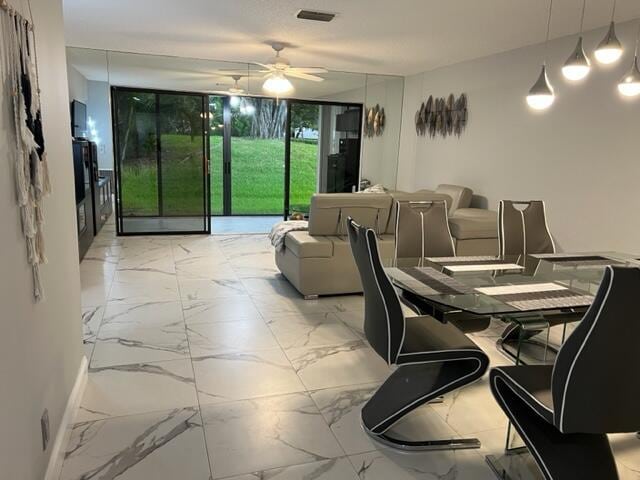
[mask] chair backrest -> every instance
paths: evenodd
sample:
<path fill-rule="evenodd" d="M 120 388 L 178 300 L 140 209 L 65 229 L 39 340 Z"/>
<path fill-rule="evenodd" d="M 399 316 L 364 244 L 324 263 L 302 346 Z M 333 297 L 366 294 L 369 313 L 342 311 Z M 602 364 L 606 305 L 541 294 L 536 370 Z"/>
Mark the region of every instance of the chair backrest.
<path fill-rule="evenodd" d="M 364 293 L 365 307 L 364 332 L 369 343 L 376 352 L 390 364 L 395 364 L 403 340 L 405 328 L 405 320 L 397 293 L 385 272 L 379 255 L 375 231 L 360 226 L 350 218 L 347 226 L 352 252 L 359 272 Z"/>
<path fill-rule="evenodd" d="M 601 285 L 591 306 L 580 323 L 559 351 L 553 371 L 552 390 L 554 410 L 554 422 L 559 430 L 565 433 L 615 433 L 640 431 L 640 409 L 638 405 L 640 394 L 640 356 L 637 349 L 640 344 L 640 316 L 636 311 L 638 293 L 640 289 L 640 267 L 613 267 L 609 266 L 605 271 Z"/>
<path fill-rule="evenodd" d="M 502 258 L 506 255 L 523 255 L 532 254 L 555 253 L 555 245 L 547 224 L 545 205 L 543 201 L 520 201 L 502 200 L 500 203 L 498 220 L 499 254 Z M 516 205 L 524 205 L 523 209 L 516 208 Z"/>
<path fill-rule="evenodd" d="M 446 202 L 439 200 L 432 201 L 397 201 L 395 209 L 396 214 L 395 249 L 395 258 L 407 258 L 442 257 L 455 256 L 455 248 L 449 226 Z"/>
<path fill-rule="evenodd" d="M 391 205 L 391 196 L 385 193 L 337 193 L 333 194 L 314 194 L 311 199 L 309 218 L 309 235 L 347 236 L 347 218 L 351 217 L 361 224 L 373 229 L 379 234 L 383 234 L 387 226 Z"/>

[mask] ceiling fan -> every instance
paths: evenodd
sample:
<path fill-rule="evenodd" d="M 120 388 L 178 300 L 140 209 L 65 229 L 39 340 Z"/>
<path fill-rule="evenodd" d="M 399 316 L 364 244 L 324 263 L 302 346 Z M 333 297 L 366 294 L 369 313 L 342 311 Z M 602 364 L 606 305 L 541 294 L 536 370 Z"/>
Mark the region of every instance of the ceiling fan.
<path fill-rule="evenodd" d="M 245 89 L 239 85 L 239 81 L 244 77 L 248 77 L 248 74 L 237 74 L 233 73 L 235 74 L 231 74 L 225 75 L 234 80 L 233 85 L 226 84 L 222 83 L 218 83 L 215 85 L 220 86 L 229 87 L 227 90 L 229 94 L 236 95 L 241 95 L 245 93 Z"/>
<path fill-rule="evenodd" d="M 275 52 L 275 56 L 268 60 L 267 63 L 256 63 L 265 69 L 258 72 L 266 74 L 263 89 L 269 93 L 280 94 L 290 93 L 293 89 L 293 86 L 287 77 L 291 77 L 309 81 L 320 82 L 325 79 L 315 74 L 328 73 L 326 69 L 319 67 L 293 67 L 288 59 L 280 55 L 281 51 L 286 47 L 281 43 L 273 43 L 271 46 Z"/>

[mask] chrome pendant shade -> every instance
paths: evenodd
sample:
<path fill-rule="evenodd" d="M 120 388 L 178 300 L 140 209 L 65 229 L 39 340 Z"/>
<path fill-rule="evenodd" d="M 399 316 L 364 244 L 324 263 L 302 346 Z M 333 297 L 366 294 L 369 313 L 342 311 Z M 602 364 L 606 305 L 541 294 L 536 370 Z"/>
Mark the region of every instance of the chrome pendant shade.
<path fill-rule="evenodd" d="M 611 21 L 609 28 L 606 35 L 598 45 L 595 51 L 595 56 L 598 62 L 605 64 L 611 64 L 617 61 L 621 56 L 623 52 L 623 49 L 621 44 L 615 33 L 615 22 Z"/>
<path fill-rule="evenodd" d="M 633 63 L 631 68 L 618 84 L 618 89 L 621 94 L 628 97 L 634 97 L 640 95 L 640 71 L 638 59 L 638 55 L 640 46 L 640 26 L 639 24 L 638 33 L 636 39 L 636 45 Z"/>
<path fill-rule="evenodd" d="M 640 70 L 638 62 L 638 58 L 639 57 L 635 56 L 633 65 L 629 72 L 624 76 L 618 85 L 618 89 L 621 94 L 625 96 L 632 97 L 640 95 Z"/>
<path fill-rule="evenodd" d="M 562 68 L 562 72 L 565 78 L 569 80 L 576 81 L 583 79 L 590 73 L 590 62 L 584 51 L 583 44 L 583 39 L 581 35 L 574 50 Z"/>
<path fill-rule="evenodd" d="M 553 6 L 553 0 L 549 0 L 548 14 L 546 30 L 545 45 L 545 61 L 542 66 L 540 74 L 526 97 L 526 101 L 530 108 L 537 110 L 543 110 L 549 108 L 553 103 L 555 99 L 554 91 L 548 79 L 546 67 L 546 57 L 549 39 Z"/>
<path fill-rule="evenodd" d="M 546 65 L 543 65 L 539 76 L 537 80 L 530 90 L 526 98 L 527 104 L 532 108 L 536 110 L 542 110 L 551 106 L 555 99 L 554 90 L 549 82 L 546 69 Z"/>

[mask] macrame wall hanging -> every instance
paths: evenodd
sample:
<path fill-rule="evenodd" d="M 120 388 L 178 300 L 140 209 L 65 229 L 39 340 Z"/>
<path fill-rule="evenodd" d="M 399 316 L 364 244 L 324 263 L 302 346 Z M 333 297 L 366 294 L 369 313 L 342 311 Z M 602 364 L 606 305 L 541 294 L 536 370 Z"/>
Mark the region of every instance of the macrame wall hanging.
<path fill-rule="evenodd" d="M 15 179 L 17 204 L 20 210 L 22 229 L 26 242 L 27 250 L 27 260 L 32 268 L 34 293 L 35 300 L 40 302 L 44 297 L 40 274 L 40 265 L 46 262 L 43 232 L 44 219 L 43 214 L 43 198 L 51 192 L 42 124 L 39 81 L 38 77 L 36 48 L 33 23 L 30 3 L 28 7 L 30 19 L 26 19 L 5 0 L 0 0 L 0 27 L 2 31 L 0 80 L 2 84 L 2 93 L 12 105 L 14 145 L 9 145 L 10 158 L 8 164 L 14 168 L 12 174 Z"/>
<path fill-rule="evenodd" d="M 446 98 L 436 98 L 429 96 L 428 100 L 422 103 L 415 116 L 416 133 L 420 136 L 428 135 L 433 139 L 436 135 L 440 135 L 444 138 L 454 134 L 459 137 L 465 129 L 467 123 L 468 109 L 467 96 L 463 93 L 456 99 L 452 93 Z"/>

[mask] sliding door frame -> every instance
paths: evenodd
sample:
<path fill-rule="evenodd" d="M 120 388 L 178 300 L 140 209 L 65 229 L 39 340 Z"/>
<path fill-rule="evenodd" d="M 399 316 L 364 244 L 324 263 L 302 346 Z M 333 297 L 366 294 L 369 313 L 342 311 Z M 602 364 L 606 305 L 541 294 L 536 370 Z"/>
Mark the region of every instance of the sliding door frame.
<path fill-rule="evenodd" d="M 114 187 L 116 202 L 116 236 L 163 235 L 196 235 L 211 234 L 211 217 L 209 140 L 209 94 L 192 92 L 118 86 L 111 86 L 110 93 L 112 120 L 112 135 L 114 159 Z M 124 231 L 124 221 L 122 213 L 121 163 L 119 143 L 119 134 L 118 127 L 119 121 L 117 101 L 118 92 L 135 92 L 151 94 L 155 94 L 156 156 L 158 199 L 158 215 L 139 215 L 138 218 L 153 217 L 162 217 L 163 212 L 162 183 L 162 152 L 159 115 L 160 111 L 160 95 L 187 95 L 193 97 L 201 97 L 202 136 L 203 197 L 203 224 L 205 228 L 201 231 L 152 231 L 128 232 Z M 195 215 L 174 215 L 171 217 L 191 217 Z"/>
<path fill-rule="evenodd" d="M 284 100 L 287 102 L 287 119 L 285 139 L 285 191 L 284 214 L 284 220 L 287 220 L 290 214 L 290 190 L 291 168 L 291 123 L 292 121 L 291 116 L 292 106 L 296 104 L 301 104 L 325 106 L 333 106 L 349 108 L 360 108 L 359 121 L 360 128 L 359 135 L 360 142 L 358 159 L 359 163 L 359 173 L 361 171 L 362 159 L 363 121 L 365 108 L 363 103 L 330 101 L 328 100 L 310 100 L 294 99 L 292 98 Z"/>

